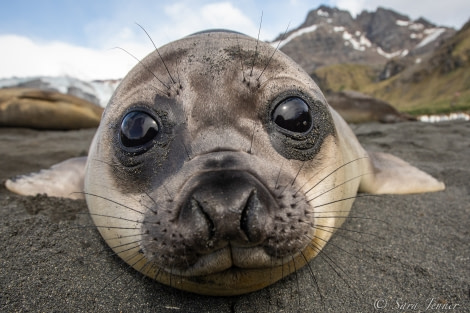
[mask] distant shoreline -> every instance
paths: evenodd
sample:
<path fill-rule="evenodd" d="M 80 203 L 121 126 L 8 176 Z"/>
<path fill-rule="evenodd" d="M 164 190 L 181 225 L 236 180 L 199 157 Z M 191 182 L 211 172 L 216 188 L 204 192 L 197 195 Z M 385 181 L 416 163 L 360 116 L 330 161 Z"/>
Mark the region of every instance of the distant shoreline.
<path fill-rule="evenodd" d="M 463 112 L 453 112 L 455 113 L 443 114 L 439 114 L 421 115 L 417 117 L 417 120 L 421 122 L 433 123 L 440 122 L 458 120 L 470 121 L 470 114 Z"/>

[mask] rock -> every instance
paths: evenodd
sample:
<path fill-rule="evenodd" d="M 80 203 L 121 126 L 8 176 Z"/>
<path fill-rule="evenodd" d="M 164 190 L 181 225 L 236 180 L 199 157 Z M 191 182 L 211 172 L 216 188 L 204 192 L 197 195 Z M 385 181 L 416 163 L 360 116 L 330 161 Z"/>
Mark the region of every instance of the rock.
<path fill-rule="evenodd" d="M 17 127 L 24 127 L 38 129 L 63 130 L 67 130 L 98 127 L 103 110 L 104 109 L 87 101 L 76 97 L 55 92 L 28 88 L 7 88 L 5 89 L 0 89 L 0 126 Z"/>
<path fill-rule="evenodd" d="M 416 120 L 416 118 L 400 112 L 386 102 L 366 95 L 355 91 L 345 91 L 341 92 L 332 92 L 325 95 L 330 105 L 349 123 L 362 123 L 376 121 L 384 123 L 393 123 L 414 120 Z"/>

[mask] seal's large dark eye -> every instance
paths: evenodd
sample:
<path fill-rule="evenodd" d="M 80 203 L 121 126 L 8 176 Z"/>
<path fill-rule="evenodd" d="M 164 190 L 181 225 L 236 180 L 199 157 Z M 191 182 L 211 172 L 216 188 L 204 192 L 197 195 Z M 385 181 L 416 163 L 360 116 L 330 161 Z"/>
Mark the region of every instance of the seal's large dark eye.
<path fill-rule="evenodd" d="M 272 120 L 280 127 L 289 131 L 299 133 L 303 133 L 308 131 L 312 126 L 312 118 L 309 106 L 305 102 L 305 101 L 298 97 L 291 97 L 286 99 L 277 105 L 274 109 L 272 113 Z"/>
<path fill-rule="evenodd" d="M 120 138 L 121 142 L 125 147 L 132 148 L 138 148 L 143 146 L 147 146 L 157 135 L 159 131 L 159 127 L 157 123 L 154 118 L 147 113 L 142 111 L 134 111 L 127 114 L 124 118 L 121 124 L 120 134 Z"/>

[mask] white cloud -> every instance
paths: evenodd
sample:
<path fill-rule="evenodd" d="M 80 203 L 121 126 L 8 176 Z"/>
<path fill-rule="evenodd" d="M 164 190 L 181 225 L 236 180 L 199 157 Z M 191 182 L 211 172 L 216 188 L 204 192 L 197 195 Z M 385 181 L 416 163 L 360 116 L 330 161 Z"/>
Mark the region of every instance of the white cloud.
<path fill-rule="evenodd" d="M 351 14 L 353 17 L 360 13 L 361 13 L 365 6 L 365 0 L 336 0 L 338 1 L 333 1 L 334 5 L 343 10 L 348 10 Z"/>
<path fill-rule="evenodd" d="M 123 12 L 117 13 L 117 17 L 109 20 L 101 20 L 88 24 L 86 28 L 93 45 L 99 48 L 86 48 L 61 42 L 38 42 L 25 37 L 10 35 L 4 35 L 0 36 L 1 53 L 0 58 L 0 78 L 15 76 L 19 77 L 43 75 L 47 76 L 70 75 L 85 80 L 115 78 L 123 77 L 138 61 L 123 51 L 111 49 L 117 46 L 123 48 L 140 60 L 153 50 L 153 45 L 140 28 L 134 24 L 132 19 L 139 11 L 134 11 L 123 21 Z M 244 13 L 229 2 L 222 2 L 203 5 L 192 3 L 175 3 L 162 8 L 159 15 L 142 14 L 142 22 L 138 20 L 147 31 L 157 45 L 160 46 L 168 42 L 204 29 L 217 28 L 235 29 L 249 34 L 257 33 L 257 28 Z M 132 8 L 122 8 L 128 10 Z"/>
<path fill-rule="evenodd" d="M 158 46 L 198 31 L 213 28 L 224 28 L 239 31 L 254 37 L 258 36 L 259 17 L 264 10 L 261 39 L 271 40 L 284 31 L 290 20 L 291 29 L 302 22 L 309 9 L 315 9 L 320 1 L 304 0 L 292 0 L 281 2 L 222 1 L 218 2 L 209 2 L 181 0 L 172 3 L 160 1 L 121 2 L 107 11 L 106 17 L 94 20 L 83 26 L 88 38 L 87 44 L 92 48 L 86 48 L 62 42 L 32 40 L 25 37 L 10 35 L 0 35 L 0 77 L 48 75 L 69 75 L 84 79 L 121 78 L 138 62 L 123 51 L 111 49 L 117 46 L 121 47 L 141 59 L 153 50 L 153 45 L 140 28 L 134 22 L 141 23 Z M 435 23 L 460 27 L 468 18 L 468 0 L 447 0 L 444 6 L 439 2 L 399 0 L 330 0 L 329 5 L 349 10 L 355 15 L 365 9 L 371 11 L 380 6 L 391 8 L 414 19 L 423 16 Z"/>
<path fill-rule="evenodd" d="M 117 78 L 123 77 L 134 65 L 136 61 L 121 51 L 117 50 L 96 50 L 75 46 L 60 42 L 36 42 L 24 37 L 12 35 L 0 36 L 0 45 L 2 48 L 2 55 L 0 59 L 0 77 L 5 78 L 14 76 L 18 77 L 37 76 L 50 76 L 67 75 L 86 80 L 96 79 Z"/>
<path fill-rule="evenodd" d="M 175 3 L 165 7 L 166 16 L 169 18 L 169 22 L 164 31 L 171 37 L 179 38 L 201 30 L 217 28 L 221 28 L 234 30 L 246 33 L 251 35 L 257 31 L 257 26 L 239 9 L 229 2 L 221 2 L 202 5 L 189 5 L 186 3 Z"/>
<path fill-rule="evenodd" d="M 470 17 L 470 6 L 467 0 L 446 0 L 444 3 L 439 1 L 428 1 L 416 0 L 414 1 L 404 0 L 334 0 L 330 2 L 332 6 L 335 6 L 341 9 L 345 9 L 350 10 L 353 15 L 358 14 L 363 10 L 371 11 L 375 11 L 378 6 L 382 7 L 392 9 L 404 15 L 408 15 L 412 19 L 423 17 L 434 23 L 439 25 L 460 28 Z"/>

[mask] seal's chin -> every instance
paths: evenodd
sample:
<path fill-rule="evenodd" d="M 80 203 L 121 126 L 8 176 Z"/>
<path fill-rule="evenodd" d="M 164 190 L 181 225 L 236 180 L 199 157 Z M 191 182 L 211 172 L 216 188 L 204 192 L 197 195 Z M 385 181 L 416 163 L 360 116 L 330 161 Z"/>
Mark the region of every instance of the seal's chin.
<path fill-rule="evenodd" d="M 281 258 L 275 258 L 267 254 L 262 247 L 249 247 L 251 248 L 228 246 L 209 254 L 201 256 L 196 263 L 185 269 L 164 269 L 169 273 L 181 276 L 188 277 L 202 276 L 220 273 L 235 270 L 233 271 L 239 272 L 244 270 L 268 268 L 282 265 L 292 260 L 297 255 L 288 256 Z"/>
<path fill-rule="evenodd" d="M 247 252 L 238 254 L 237 249 L 224 248 L 203 257 L 190 269 L 183 270 L 169 269 L 165 268 L 153 263 L 141 255 L 136 255 L 130 260 L 139 259 L 133 263 L 133 267 L 137 269 L 149 277 L 169 286 L 198 294 L 216 296 L 231 296 L 243 294 L 255 291 L 270 285 L 302 267 L 319 252 L 309 244 L 306 248 L 295 255 L 276 260 L 272 257 L 265 257 L 269 262 L 257 266 L 259 258 L 256 254 L 263 248 L 243 248 Z M 252 268 L 246 267 L 227 259 L 228 254 L 233 255 L 245 255 L 244 260 L 245 264 L 252 263 Z M 314 239 L 312 245 L 320 245 L 324 244 L 322 241 Z M 235 257 L 234 260 L 241 257 Z"/>

